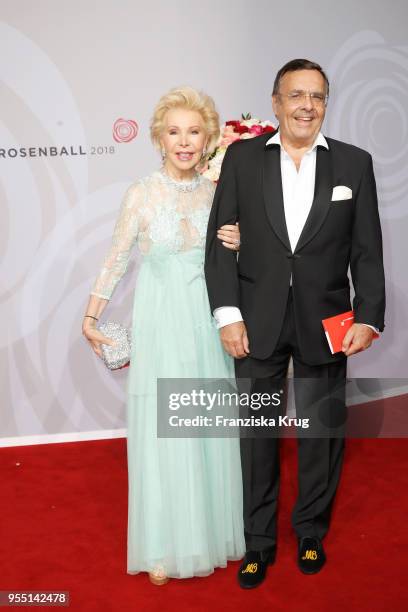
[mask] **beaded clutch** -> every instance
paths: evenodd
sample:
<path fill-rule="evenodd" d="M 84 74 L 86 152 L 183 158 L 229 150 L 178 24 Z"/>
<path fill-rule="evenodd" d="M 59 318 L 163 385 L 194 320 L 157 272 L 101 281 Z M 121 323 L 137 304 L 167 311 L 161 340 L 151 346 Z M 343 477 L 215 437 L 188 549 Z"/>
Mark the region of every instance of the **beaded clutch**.
<path fill-rule="evenodd" d="M 129 364 L 131 353 L 131 335 L 129 330 L 119 323 L 112 321 L 107 321 L 98 326 L 98 330 L 105 336 L 115 341 L 115 345 L 101 344 L 102 355 L 102 359 L 107 367 L 112 370 L 121 368 Z"/>

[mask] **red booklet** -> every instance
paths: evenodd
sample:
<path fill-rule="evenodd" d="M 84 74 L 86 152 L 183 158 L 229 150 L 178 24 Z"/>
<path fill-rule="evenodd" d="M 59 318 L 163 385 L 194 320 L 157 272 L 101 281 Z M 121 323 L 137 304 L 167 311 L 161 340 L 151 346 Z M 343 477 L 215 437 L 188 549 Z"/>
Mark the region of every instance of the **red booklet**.
<path fill-rule="evenodd" d="M 322 322 L 327 340 L 332 354 L 342 351 L 342 343 L 347 331 L 351 327 L 354 322 L 354 313 L 352 310 L 322 320 Z M 378 338 L 380 334 L 375 334 L 374 338 Z"/>

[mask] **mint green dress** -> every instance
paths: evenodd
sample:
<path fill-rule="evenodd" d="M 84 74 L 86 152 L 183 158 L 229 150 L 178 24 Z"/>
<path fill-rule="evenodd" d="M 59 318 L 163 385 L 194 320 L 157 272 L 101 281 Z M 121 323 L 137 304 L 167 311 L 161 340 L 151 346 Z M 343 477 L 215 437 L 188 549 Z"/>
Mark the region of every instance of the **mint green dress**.
<path fill-rule="evenodd" d="M 215 188 L 212 182 L 198 174 L 189 182 L 173 180 L 159 169 L 131 185 L 124 197 L 114 231 L 112 244 L 91 293 L 109 300 L 118 282 L 125 272 L 131 249 L 136 243 L 142 255 L 134 296 L 132 324 L 132 352 L 127 381 L 127 445 L 129 496 L 128 503 L 127 573 L 132 574 L 161 568 L 169 577 L 180 578 L 209 575 L 217 567 L 226 567 L 227 561 L 241 559 L 245 552 L 242 512 L 242 482 L 238 438 L 157 438 L 156 378 L 234 378 L 233 359 L 224 352 L 209 306 L 203 268 L 205 239 L 209 213 Z"/>

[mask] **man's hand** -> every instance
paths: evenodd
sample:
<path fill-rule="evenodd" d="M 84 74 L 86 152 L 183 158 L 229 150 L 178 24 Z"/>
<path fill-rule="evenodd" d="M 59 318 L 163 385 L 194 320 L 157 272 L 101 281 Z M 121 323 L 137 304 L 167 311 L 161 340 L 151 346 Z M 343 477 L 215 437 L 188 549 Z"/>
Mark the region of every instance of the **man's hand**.
<path fill-rule="evenodd" d="M 347 332 L 343 341 L 342 350 L 346 356 L 350 356 L 361 351 L 365 350 L 371 346 L 374 336 L 374 332 L 371 328 L 364 324 L 354 323 Z"/>
<path fill-rule="evenodd" d="M 249 352 L 249 344 L 246 327 L 243 321 L 238 321 L 225 326 L 220 329 L 220 337 L 225 351 L 233 357 L 239 359 L 245 357 Z"/>

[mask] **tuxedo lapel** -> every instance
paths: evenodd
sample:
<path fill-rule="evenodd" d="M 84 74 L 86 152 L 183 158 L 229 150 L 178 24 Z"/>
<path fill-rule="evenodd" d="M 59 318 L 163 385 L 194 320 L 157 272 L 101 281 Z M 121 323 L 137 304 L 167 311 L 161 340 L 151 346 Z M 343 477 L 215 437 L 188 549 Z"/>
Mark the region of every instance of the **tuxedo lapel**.
<path fill-rule="evenodd" d="M 329 211 L 330 206 L 333 182 L 332 169 L 332 159 L 330 150 L 319 146 L 316 153 L 316 170 L 314 199 L 308 216 L 294 251 L 297 252 L 302 248 L 311 240 L 320 229 Z"/>
<path fill-rule="evenodd" d="M 290 243 L 286 223 L 284 209 L 281 172 L 280 153 L 280 145 L 268 145 L 263 152 L 263 190 L 264 202 L 268 219 L 274 232 L 289 251 L 291 251 Z"/>

